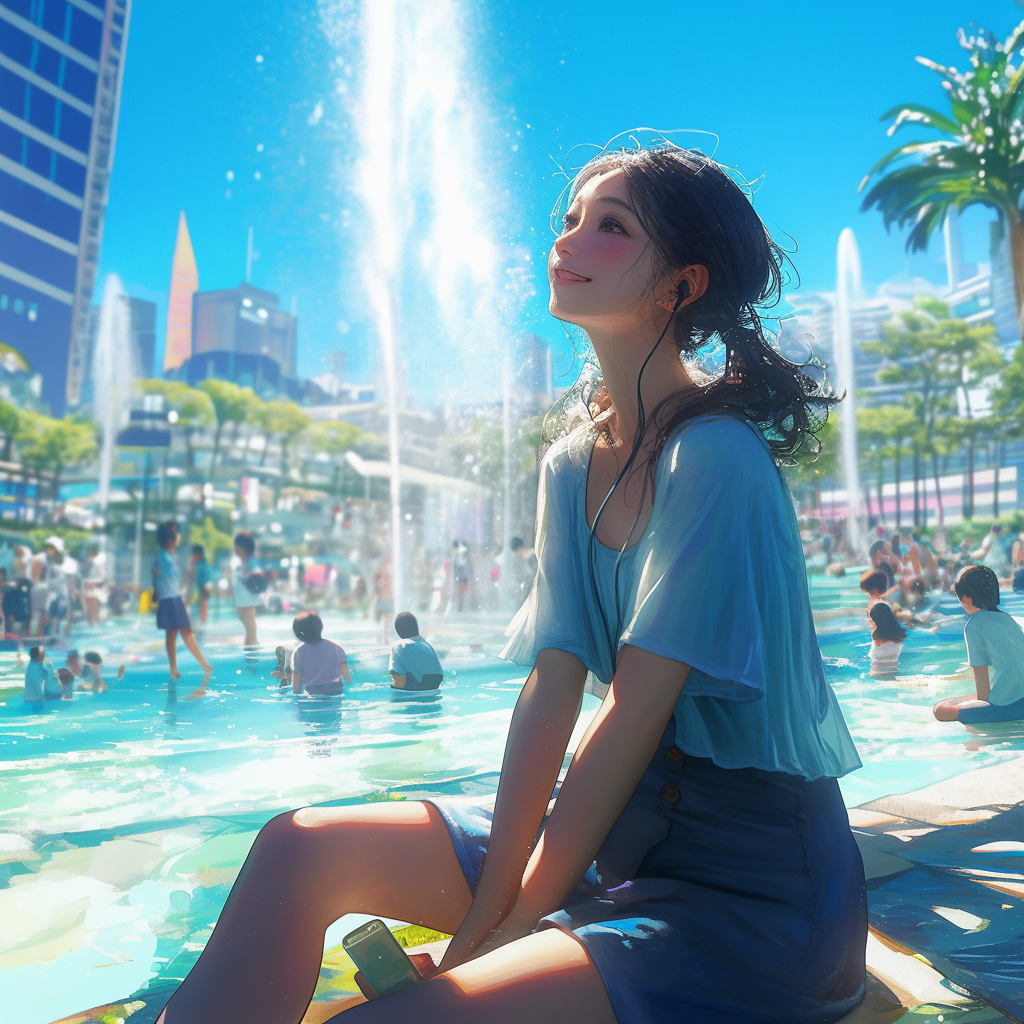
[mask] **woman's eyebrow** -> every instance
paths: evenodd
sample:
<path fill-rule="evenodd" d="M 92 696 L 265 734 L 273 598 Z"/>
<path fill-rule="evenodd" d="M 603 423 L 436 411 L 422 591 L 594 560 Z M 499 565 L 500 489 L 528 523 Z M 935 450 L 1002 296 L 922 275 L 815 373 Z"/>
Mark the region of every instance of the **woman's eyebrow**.
<path fill-rule="evenodd" d="M 616 197 L 608 196 L 598 196 L 597 199 L 601 201 L 614 204 L 622 207 L 631 213 L 635 213 L 630 204 Z"/>

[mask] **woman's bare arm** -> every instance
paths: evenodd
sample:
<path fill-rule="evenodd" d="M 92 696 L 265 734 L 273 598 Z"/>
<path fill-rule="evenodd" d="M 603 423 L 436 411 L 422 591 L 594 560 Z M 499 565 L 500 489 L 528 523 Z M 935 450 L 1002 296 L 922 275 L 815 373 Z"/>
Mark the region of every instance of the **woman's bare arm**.
<path fill-rule="evenodd" d="M 690 671 L 690 666 L 626 645 L 607 697 L 577 750 L 544 833 L 526 868 L 516 905 L 480 952 L 483 952 L 529 933 L 541 917 L 553 911 L 586 871 L 628 801 L 654 755 Z"/>
<path fill-rule="evenodd" d="M 450 945 L 440 969 L 445 970 L 474 957 L 485 940 L 517 902 L 524 869 L 528 861 L 581 706 L 586 669 L 577 657 L 557 649 L 542 650 L 517 702 L 507 740 L 487 854 L 480 882 L 470 911 Z"/>
<path fill-rule="evenodd" d="M 347 661 L 340 663 L 340 675 L 345 685 L 351 685 L 351 676 L 349 667 Z"/>

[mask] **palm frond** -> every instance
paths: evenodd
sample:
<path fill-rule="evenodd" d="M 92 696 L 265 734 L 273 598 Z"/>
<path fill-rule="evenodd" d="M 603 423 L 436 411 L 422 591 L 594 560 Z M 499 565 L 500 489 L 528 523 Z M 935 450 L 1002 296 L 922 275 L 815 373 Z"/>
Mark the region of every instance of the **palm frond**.
<path fill-rule="evenodd" d="M 959 135 L 962 129 L 960 124 L 930 107 L 923 104 L 909 103 L 896 106 L 881 116 L 880 121 L 885 121 L 891 118 L 895 118 L 894 122 L 886 132 L 890 137 L 902 126 L 908 123 L 923 125 L 927 127 L 933 127 L 953 135 Z"/>

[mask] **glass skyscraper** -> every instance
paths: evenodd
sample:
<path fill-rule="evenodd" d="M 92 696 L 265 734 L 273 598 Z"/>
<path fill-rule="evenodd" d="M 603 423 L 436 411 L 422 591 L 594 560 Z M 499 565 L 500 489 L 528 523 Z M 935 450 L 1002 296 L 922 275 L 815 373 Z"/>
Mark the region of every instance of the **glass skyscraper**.
<path fill-rule="evenodd" d="M 43 378 L 42 398 L 58 416 L 78 400 L 86 369 L 92 296 L 94 289 L 113 158 L 131 0 L 0 0 L 0 340 L 21 352 Z"/>

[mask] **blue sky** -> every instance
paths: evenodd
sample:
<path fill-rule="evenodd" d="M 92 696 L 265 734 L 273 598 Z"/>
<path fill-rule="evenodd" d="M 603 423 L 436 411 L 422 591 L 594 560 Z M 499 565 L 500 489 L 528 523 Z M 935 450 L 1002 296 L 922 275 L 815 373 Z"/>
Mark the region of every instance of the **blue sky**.
<path fill-rule="evenodd" d="M 508 190 L 508 222 L 529 252 L 540 293 L 524 316 L 529 328 L 565 346 L 561 329 L 544 314 L 543 252 L 549 243 L 548 216 L 561 187 L 555 168 L 575 145 L 598 144 L 629 128 L 694 129 L 719 135 L 718 158 L 761 183 L 754 204 L 775 236 L 796 240 L 795 261 L 805 292 L 833 288 L 835 243 L 844 226 L 856 230 L 868 288 L 893 278 L 946 279 L 940 241 L 927 254 L 907 257 L 899 234 L 887 235 L 877 213 L 860 214 L 857 187 L 865 171 L 893 145 L 878 117 L 901 100 L 943 104 L 937 76 L 914 62 L 916 55 L 964 65 L 955 30 L 974 21 L 1004 35 L 1024 14 L 1010 0 L 930 0 L 926 3 L 725 2 L 699 5 L 654 2 L 557 5 L 539 0 L 489 0 L 466 4 L 473 81 L 488 118 L 483 140 L 498 186 Z M 376 344 L 354 276 L 362 226 L 345 186 L 357 151 L 336 89 L 340 52 L 328 44 L 313 0 L 248 0 L 244 3 L 134 0 L 101 273 L 117 270 L 130 293 L 157 301 L 160 350 L 178 209 L 186 210 L 203 289 L 234 286 L 244 277 L 247 229 L 255 231 L 254 284 L 278 293 L 286 309 L 295 299 L 299 315 L 299 371 L 310 376 L 328 369 L 326 352 L 347 349 L 354 381 L 373 379 Z M 987 213 L 965 218 L 965 260 L 987 260 Z"/>

